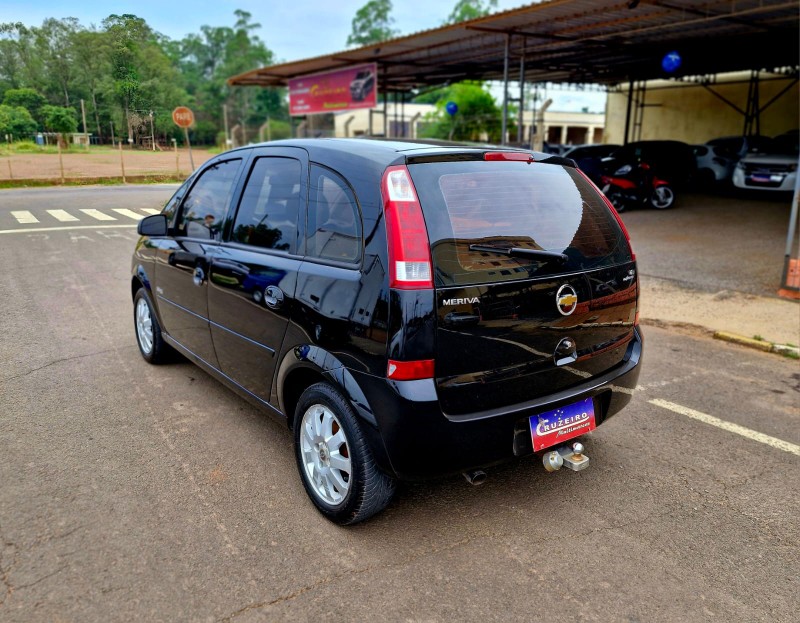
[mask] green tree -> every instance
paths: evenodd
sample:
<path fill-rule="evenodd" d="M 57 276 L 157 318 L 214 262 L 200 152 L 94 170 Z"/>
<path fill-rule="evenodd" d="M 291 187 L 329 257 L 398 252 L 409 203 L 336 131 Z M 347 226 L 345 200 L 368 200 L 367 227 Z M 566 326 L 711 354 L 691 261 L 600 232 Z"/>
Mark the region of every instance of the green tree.
<path fill-rule="evenodd" d="M 79 30 L 72 39 L 74 57 L 81 70 L 76 77 L 76 82 L 82 94 L 86 94 L 91 103 L 91 111 L 95 124 L 98 138 L 104 136 L 101 125 L 101 115 L 107 123 L 110 118 L 110 112 L 107 107 L 101 114 L 101 106 L 105 104 L 103 92 L 103 83 L 107 81 L 111 71 L 109 38 L 105 32 L 101 32 L 92 28 Z"/>
<path fill-rule="evenodd" d="M 65 18 L 60 20 L 49 18 L 44 20 L 40 28 L 33 29 L 36 52 L 44 64 L 44 70 L 48 78 L 47 82 L 43 85 L 50 100 L 56 102 L 60 100 L 68 108 L 72 104 L 71 92 L 73 88 L 74 76 L 79 71 L 74 56 L 73 38 L 80 28 L 78 20 L 74 18 Z"/>
<path fill-rule="evenodd" d="M 396 37 L 400 32 L 392 27 L 394 20 L 390 14 L 393 8 L 391 0 L 370 0 L 357 11 L 352 23 L 352 31 L 347 40 L 347 46 L 361 46 L 376 43 Z"/>
<path fill-rule="evenodd" d="M 233 87 L 227 84 L 227 79 L 238 74 L 273 63 L 274 55 L 254 32 L 260 25 L 251 21 L 251 14 L 237 9 L 234 28 L 203 26 L 200 33 L 187 36 L 181 42 L 179 47 L 169 46 L 169 53 L 177 62 L 186 81 L 186 88 L 198 105 L 196 133 L 201 140 L 207 140 L 216 134 L 209 122 L 218 129 L 223 126 L 223 105 L 228 106 L 229 126 L 240 125 L 246 134 L 245 141 L 254 138 L 258 127 L 268 119 L 288 120 L 288 109 L 285 99 L 285 90 Z"/>
<path fill-rule="evenodd" d="M 451 13 L 446 20 L 444 24 L 453 24 L 485 16 L 489 14 L 496 8 L 498 4 L 497 0 L 487 0 L 485 4 L 482 0 L 458 0 Z"/>
<path fill-rule="evenodd" d="M 22 107 L 27 110 L 31 117 L 40 124 L 42 123 L 41 112 L 42 106 L 46 104 L 47 100 L 44 96 L 34 89 L 25 87 L 26 88 L 12 89 L 6 90 L 2 101 L 3 104 L 13 107 Z"/>
<path fill-rule="evenodd" d="M 64 134 L 76 132 L 78 127 L 77 113 L 73 108 L 49 105 L 42 106 L 45 130 L 58 133 L 60 143 L 65 146 Z"/>
<path fill-rule="evenodd" d="M 174 129 L 168 114 L 179 104 L 191 104 L 183 87 L 183 80 L 172 59 L 166 54 L 162 45 L 163 39 L 156 35 L 143 19 L 133 15 L 110 15 L 103 23 L 107 37 L 110 65 L 110 80 L 105 81 L 105 94 L 110 101 L 115 101 L 124 113 L 123 122 L 127 127 L 128 137 L 134 141 L 152 134 L 164 135 Z"/>
<path fill-rule="evenodd" d="M 502 122 L 502 113 L 491 94 L 479 83 L 461 82 L 440 90 L 436 105 L 438 110 L 427 118 L 428 126 L 422 133 L 423 137 L 456 140 L 497 142 L 500 138 Z M 458 105 L 458 112 L 452 117 L 446 112 L 445 107 L 450 100 Z"/>
<path fill-rule="evenodd" d="M 43 62 L 35 44 L 35 30 L 28 28 L 20 22 L 0 24 L 0 78 L 0 82 L 5 83 L 8 88 L 18 88 L 26 86 L 36 87 L 41 91 L 45 91 L 40 87 L 47 82 L 47 78 Z"/>
<path fill-rule="evenodd" d="M 10 135 L 17 139 L 25 138 L 37 131 L 37 124 L 30 114 L 27 109 L 21 106 L 14 106 L 6 104 L 0 104 L 0 139 L 5 139 L 6 135 Z"/>
<path fill-rule="evenodd" d="M 110 45 L 109 57 L 111 66 L 111 94 L 124 109 L 124 119 L 127 126 L 128 137 L 133 137 L 133 120 L 131 116 L 131 108 L 136 102 L 141 84 L 139 77 L 138 67 L 140 63 L 140 47 L 146 43 L 152 36 L 152 31 L 143 19 L 130 14 L 117 15 L 113 13 L 102 22 L 109 39 Z"/>

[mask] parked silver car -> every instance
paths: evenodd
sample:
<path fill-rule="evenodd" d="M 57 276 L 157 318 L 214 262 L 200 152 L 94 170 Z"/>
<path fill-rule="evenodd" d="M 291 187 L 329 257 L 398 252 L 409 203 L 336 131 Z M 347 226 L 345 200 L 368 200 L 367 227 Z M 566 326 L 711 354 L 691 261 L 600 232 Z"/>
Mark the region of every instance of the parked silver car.
<path fill-rule="evenodd" d="M 775 137 L 762 152 L 749 153 L 738 162 L 733 174 L 733 183 L 737 188 L 773 191 L 792 191 L 795 185 L 800 151 L 798 144 L 798 130 Z"/>

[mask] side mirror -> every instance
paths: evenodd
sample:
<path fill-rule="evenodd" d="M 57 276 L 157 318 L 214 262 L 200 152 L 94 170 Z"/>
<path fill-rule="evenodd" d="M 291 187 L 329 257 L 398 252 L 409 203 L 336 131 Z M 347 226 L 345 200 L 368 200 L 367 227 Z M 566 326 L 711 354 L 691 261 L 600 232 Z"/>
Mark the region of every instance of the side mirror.
<path fill-rule="evenodd" d="M 165 215 L 160 214 L 144 217 L 137 225 L 137 231 L 139 235 L 154 237 L 166 236 L 168 232 L 167 219 Z"/>

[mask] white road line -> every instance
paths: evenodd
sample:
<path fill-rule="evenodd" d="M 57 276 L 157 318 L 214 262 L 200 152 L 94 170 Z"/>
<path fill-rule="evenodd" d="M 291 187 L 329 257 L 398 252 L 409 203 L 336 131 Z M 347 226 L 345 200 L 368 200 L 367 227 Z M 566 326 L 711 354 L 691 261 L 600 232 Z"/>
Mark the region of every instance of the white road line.
<path fill-rule="evenodd" d="M 135 212 L 129 209 L 114 209 L 112 210 L 123 216 L 125 216 L 138 221 L 142 219 L 142 215 Z"/>
<path fill-rule="evenodd" d="M 150 215 L 160 214 L 162 210 L 151 208 L 141 208 L 142 211 Z"/>
<path fill-rule="evenodd" d="M 81 230 L 106 229 L 129 229 L 136 228 L 137 225 L 132 224 L 130 225 L 101 225 L 79 226 L 49 227 L 25 228 L 5 230 L 0 230 L 0 234 L 9 234 L 34 233 L 60 231 Z"/>
<path fill-rule="evenodd" d="M 98 220 L 103 221 L 113 221 L 118 220 L 112 216 L 99 211 L 95 209 L 80 209 L 80 211 L 89 216 Z"/>
<path fill-rule="evenodd" d="M 20 223 L 25 224 L 38 223 L 39 221 L 31 212 L 27 211 L 11 211 L 11 215 Z"/>
<path fill-rule="evenodd" d="M 71 214 L 64 210 L 46 210 L 49 214 L 58 220 L 63 222 L 78 221 L 80 220 Z"/>
<path fill-rule="evenodd" d="M 649 400 L 649 403 L 686 416 L 699 421 L 742 436 L 752 440 L 760 442 L 780 450 L 800 456 L 800 446 L 785 441 L 712 416 L 671 402 L 659 399 Z"/>

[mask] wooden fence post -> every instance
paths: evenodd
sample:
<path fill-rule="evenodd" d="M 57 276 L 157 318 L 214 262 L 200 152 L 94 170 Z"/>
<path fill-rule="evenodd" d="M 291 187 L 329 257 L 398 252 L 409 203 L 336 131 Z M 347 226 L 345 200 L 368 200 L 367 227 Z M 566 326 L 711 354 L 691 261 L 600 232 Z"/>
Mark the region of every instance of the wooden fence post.
<path fill-rule="evenodd" d="M 123 183 L 126 183 L 126 179 L 124 161 L 122 145 L 122 141 L 121 140 L 117 143 L 119 144 L 120 162 L 121 163 L 122 179 Z"/>
<path fill-rule="evenodd" d="M 65 177 L 64 170 L 62 153 L 61 144 L 61 136 L 59 135 L 57 139 L 57 147 L 59 159 L 60 172 L 61 176 L 61 183 L 65 185 Z"/>

